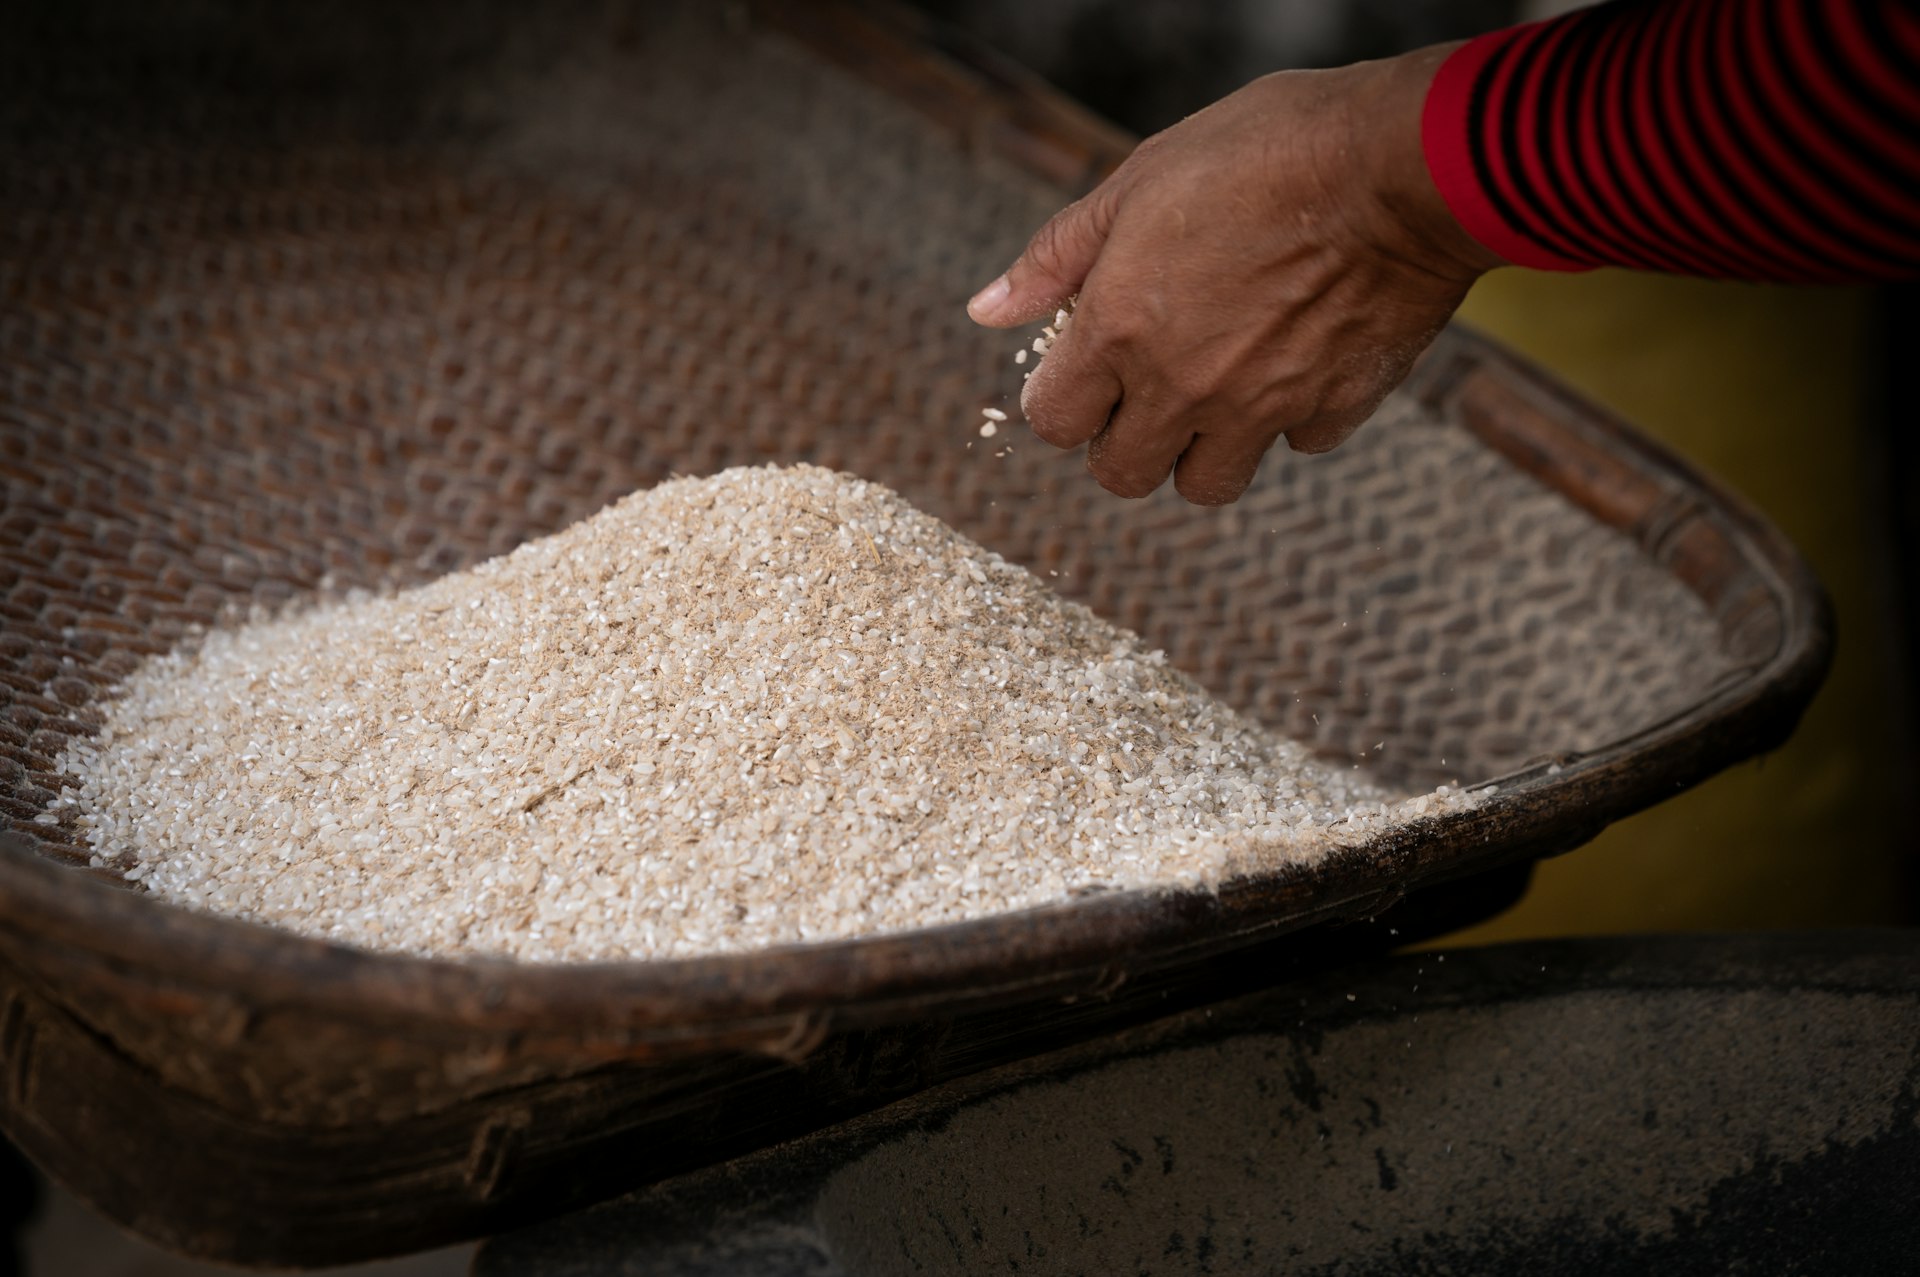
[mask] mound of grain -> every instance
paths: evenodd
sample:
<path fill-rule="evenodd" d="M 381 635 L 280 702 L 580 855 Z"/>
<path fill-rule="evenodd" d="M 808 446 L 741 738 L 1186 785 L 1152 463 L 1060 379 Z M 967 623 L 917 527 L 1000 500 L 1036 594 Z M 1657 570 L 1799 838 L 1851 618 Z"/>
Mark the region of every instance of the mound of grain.
<path fill-rule="evenodd" d="M 900 930 L 1055 902 L 1080 889 L 1211 884 L 1240 867 L 1314 855 L 1406 819 L 1471 801 L 1456 791 L 1399 803 L 1235 715 L 1138 642 L 879 486 L 813 467 L 740 469 L 661 485 L 504 557 L 395 596 L 358 598 L 206 635 L 197 648 L 145 664 L 106 707 L 106 728 L 63 759 L 76 784 L 63 797 L 104 863 L 167 899 L 352 944 L 438 955 L 495 954 L 542 961 L 685 955 Z"/>

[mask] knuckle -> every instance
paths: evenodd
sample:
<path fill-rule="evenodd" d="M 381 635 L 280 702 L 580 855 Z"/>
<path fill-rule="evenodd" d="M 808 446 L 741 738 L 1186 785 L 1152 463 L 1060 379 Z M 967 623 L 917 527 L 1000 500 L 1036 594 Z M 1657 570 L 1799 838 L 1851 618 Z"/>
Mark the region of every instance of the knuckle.
<path fill-rule="evenodd" d="M 1128 178 L 1116 173 L 1105 180 L 1071 206 L 1083 214 L 1085 223 L 1091 230 L 1103 234 L 1110 230 L 1130 184 Z"/>
<path fill-rule="evenodd" d="M 1148 304 L 1133 296 L 1114 304 L 1103 293 L 1098 309 L 1087 316 L 1093 321 L 1083 327 L 1078 314 L 1070 334 L 1074 341 L 1123 374 L 1134 393 L 1147 392 L 1157 396 L 1178 391 L 1184 380 L 1194 376 L 1179 360 L 1169 360 L 1165 354 L 1166 326 Z"/>
<path fill-rule="evenodd" d="M 1341 417 L 1349 425 L 1349 429 L 1356 428 L 1373 417 L 1387 399 L 1391 388 L 1383 386 L 1369 389 L 1357 395 L 1342 406 Z"/>
<path fill-rule="evenodd" d="M 1041 226 L 1031 239 L 1025 254 L 1027 261 L 1040 272 L 1051 276 L 1064 272 L 1081 253 L 1086 239 L 1092 232 L 1088 222 L 1089 213 L 1088 202 L 1092 197 L 1088 197 L 1061 210 Z"/>
<path fill-rule="evenodd" d="M 1129 479 L 1106 478 L 1096 475 L 1096 479 L 1104 489 L 1116 496 L 1131 500 L 1141 500 L 1151 495 L 1159 485 L 1157 481 L 1148 481 Z"/>
<path fill-rule="evenodd" d="M 1162 368 L 1160 375 L 1160 393 L 1163 400 L 1175 410 L 1190 409 L 1209 404 L 1230 404 L 1237 398 L 1228 378 L 1219 370 L 1197 361 L 1181 361 Z"/>
<path fill-rule="evenodd" d="M 1072 423 L 1053 415 L 1028 413 L 1028 422 L 1033 434 L 1042 441 L 1054 447 L 1063 449 L 1072 448 L 1085 439 L 1088 432 L 1078 428 Z"/>
<path fill-rule="evenodd" d="M 1103 344 L 1119 350 L 1134 350 L 1149 346 L 1156 326 L 1147 310 L 1136 300 L 1129 298 L 1117 304 L 1109 303 L 1101 306 L 1099 312 L 1099 339 Z"/>
<path fill-rule="evenodd" d="M 1043 274 L 1052 275 L 1059 271 L 1067 255 L 1067 238 L 1066 219 L 1073 209 L 1069 209 L 1047 221 L 1032 237 L 1025 254 L 1028 263 Z"/>
<path fill-rule="evenodd" d="M 1385 396 L 1364 392 L 1359 394 L 1337 398 L 1317 417 L 1316 424 L 1327 441 L 1321 451 L 1328 451 L 1346 441 L 1373 416 Z"/>
<path fill-rule="evenodd" d="M 1350 427 L 1370 417 L 1391 391 L 1393 382 L 1385 380 L 1356 379 L 1346 381 L 1332 389 L 1322 415 L 1331 420 Z"/>
<path fill-rule="evenodd" d="M 1099 484 L 1108 491 L 1123 498 L 1138 499 L 1151 495 L 1165 478 L 1164 474 L 1154 474 L 1138 465 L 1115 460 L 1102 451 L 1090 451 L 1088 461 L 1088 469 Z"/>
<path fill-rule="evenodd" d="M 1077 406 L 1055 393 L 1055 384 L 1052 378 L 1036 378 L 1028 383 L 1021 397 L 1022 412 L 1034 434 L 1042 440 L 1056 447 L 1069 448 L 1089 439 L 1105 422 L 1104 413 L 1099 421 L 1091 421 L 1092 409 L 1086 405 Z"/>
<path fill-rule="evenodd" d="M 1041 225 L 1031 238 L 1023 255 L 1023 261 L 1032 269 L 1050 277 L 1074 273 L 1073 268 L 1106 234 L 1112 225 L 1119 197 L 1119 184 L 1111 179 L 1092 192 L 1062 209 Z"/>
<path fill-rule="evenodd" d="M 1289 432 L 1286 437 L 1291 451 L 1310 455 L 1327 453 L 1338 447 L 1360 426 L 1361 419 L 1344 419 L 1331 415 L 1321 415 Z"/>
<path fill-rule="evenodd" d="M 1118 173 L 1131 177 L 1137 175 L 1140 169 L 1151 163 L 1160 152 L 1166 147 L 1168 130 L 1164 129 L 1145 138 L 1138 142 L 1122 163 Z"/>
<path fill-rule="evenodd" d="M 1267 391 L 1268 372 L 1242 351 L 1191 342 L 1176 359 L 1163 354 L 1170 323 L 1149 312 L 1137 317 L 1135 329 L 1140 352 L 1134 356 L 1136 363 L 1149 363 L 1156 401 L 1166 404 L 1169 412 L 1203 410 L 1208 418 L 1255 418 Z"/>
<path fill-rule="evenodd" d="M 1182 475 L 1176 471 L 1175 487 L 1180 496 L 1191 504 L 1210 507 L 1225 506 L 1237 500 L 1250 485 L 1252 474 L 1250 470 L 1243 473 L 1211 473 L 1195 476 Z"/>

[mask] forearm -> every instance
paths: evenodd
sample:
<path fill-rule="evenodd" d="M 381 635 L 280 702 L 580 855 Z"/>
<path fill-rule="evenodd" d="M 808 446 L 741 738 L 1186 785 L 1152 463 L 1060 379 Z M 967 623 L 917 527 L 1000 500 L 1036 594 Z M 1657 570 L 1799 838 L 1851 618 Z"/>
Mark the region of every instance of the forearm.
<path fill-rule="evenodd" d="M 1662 3 L 1616 3 L 1485 36 L 1452 51 L 1435 76 L 1422 113 L 1422 146 L 1433 181 L 1460 224 L 1487 249 L 1515 264 L 1552 270 L 1611 265 L 1720 277 L 1805 282 L 1920 278 L 1920 15 L 1896 0 L 1666 0 Z"/>

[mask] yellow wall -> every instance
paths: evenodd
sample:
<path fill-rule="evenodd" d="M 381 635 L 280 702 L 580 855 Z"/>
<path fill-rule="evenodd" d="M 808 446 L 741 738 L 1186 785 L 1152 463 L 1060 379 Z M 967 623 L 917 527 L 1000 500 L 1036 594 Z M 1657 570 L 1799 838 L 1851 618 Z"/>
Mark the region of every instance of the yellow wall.
<path fill-rule="evenodd" d="M 1446 939 L 1448 945 L 1541 936 L 1660 930 L 1782 928 L 1909 921 L 1901 895 L 1904 809 L 1894 755 L 1894 710 L 1884 682 L 1893 657 L 1871 462 L 1863 430 L 1870 351 L 1870 297 L 1855 290 L 1791 290 L 1604 271 L 1572 276 L 1505 270 L 1481 281 L 1460 318 L 1511 345 L 1715 474 L 1746 496 L 1794 540 L 1831 591 L 1839 618 L 1839 655 L 1828 681 L 1787 746 L 1617 825 L 1576 853 L 1541 864 L 1527 898 L 1505 915 Z"/>

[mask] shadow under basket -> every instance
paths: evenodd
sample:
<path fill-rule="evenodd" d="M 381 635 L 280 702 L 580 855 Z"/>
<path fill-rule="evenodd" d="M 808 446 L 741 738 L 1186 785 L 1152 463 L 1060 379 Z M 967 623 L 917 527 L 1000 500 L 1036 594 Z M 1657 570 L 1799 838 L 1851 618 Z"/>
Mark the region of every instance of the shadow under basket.
<path fill-rule="evenodd" d="M 1433 930 L 1495 870 L 1551 854 L 1786 737 L 1824 672 L 1831 636 L 1822 592 L 1782 537 L 1714 484 L 1478 337 L 1450 330 L 1355 440 L 1326 457 L 1271 456 L 1245 499 L 1223 510 L 1115 499 L 1025 433 L 978 440 L 978 411 L 1016 392 L 1018 336 L 974 328 L 961 308 L 1043 219 L 1123 157 L 1129 142 L 1016 70 L 896 11 L 858 6 L 547 3 L 139 6 L 95 1 L 28 6 L 0 55 L 0 297 L 0 820 L 0 1126 L 48 1171 L 114 1218 L 169 1247 L 236 1262 L 322 1265 L 493 1232 L 833 1123 L 906 1094 L 1387 941 L 1379 929 L 1306 927 L 1380 917 L 1412 893 Z M 821 463 L 879 481 L 1142 636 L 1230 703 L 1395 787 L 1498 783 L 1487 802 L 1315 862 L 1198 893 L 1121 892 L 919 933 L 697 960 L 564 966 L 434 961 L 361 952 L 172 907 L 89 868 L 77 830 L 35 823 L 62 784 L 54 760 L 116 678 L 237 606 L 426 580 L 555 530 L 665 476 L 768 461 Z"/>
<path fill-rule="evenodd" d="M 475 1277 L 959 1277 L 978 1273 L 1396 1277 L 1770 1273 L 1841 1277 L 1910 1271 L 1920 1238 L 1920 931 L 1613 937 L 1527 943 L 1363 962 L 957 1081 L 840 1126 L 489 1242 L 474 1262 Z"/>

